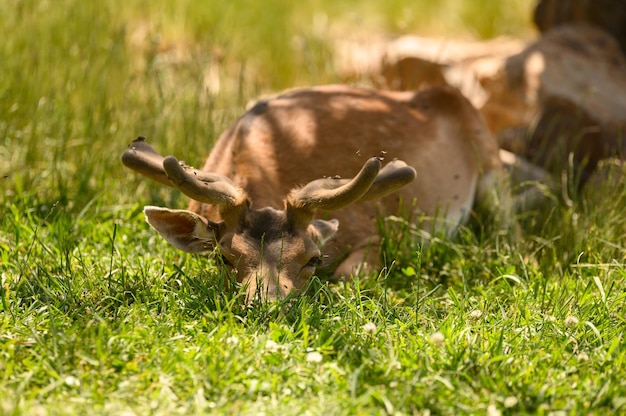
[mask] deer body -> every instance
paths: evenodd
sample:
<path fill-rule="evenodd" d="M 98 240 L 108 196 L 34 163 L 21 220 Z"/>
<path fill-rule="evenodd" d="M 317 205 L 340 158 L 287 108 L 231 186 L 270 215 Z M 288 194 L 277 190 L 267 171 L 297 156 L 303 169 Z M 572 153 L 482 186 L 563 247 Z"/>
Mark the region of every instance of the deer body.
<path fill-rule="evenodd" d="M 264 251 L 250 269 L 265 279 L 263 290 L 276 288 L 266 280 L 280 282 L 279 296 L 303 287 L 286 278 L 281 280 L 280 274 L 294 264 L 299 268 L 308 255 L 299 260 L 291 259 L 291 247 L 305 245 L 293 253 L 314 252 L 327 241 L 324 264 L 335 268 L 335 274 L 348 276 L 358 266 L 365 263 L 372 267 L 379 266 L 376 215 L 419 212 L 428 216 L 445 215 L 446 231 L 451 232 L 466 219 L 477 199 L 490 199 L 486 204 L 498 204 L 491 199 L 496 181 L 502 171 L 497 144 L 478 112 L 456 89 L 441 87 L 416 92 L 391 92 L 332 85 L 291 91 L 272 99 L 258 102 L 218 139 L 202 170 L 229 178 L 235 188 L 241 189 L 256 219 L 248 218 L 245 232 L 218 243 L 226 257 L 233 256 L 231 263 L 244 262 Z M 401 159 L 406 162 L 392 162 L 380 172 L 366 196 L 348 203 L 321 205 L 309 201 L 302 220 L 291 214 L 302 200 L 317 200 L 311 196 L 320 188 L 334 188 L 329 183 L 347 183 L 334 177 L 350 178 L 363 167 L 369 157 L 382 154 L 386 160 Z M 187 194 L 192 197 L 188 212 L 207 219 L 209 224 L 225 221 L 233 213 L 213 201 L 193 200 L 195 194 Z M 392 177 L 402 171 L 406 177 L 394 187 L 386 184 L 385 176 Z M 258 289 L 249 277 L 243 276 L 254 289 Z M 149 223 L 159 229 L 146 211 Z M 165 183 L 169 180 L 147 174 Z M 337 220 L 325 221 L 330 215 Z M 171 221 L 165 216 L 160 222 Z"/>

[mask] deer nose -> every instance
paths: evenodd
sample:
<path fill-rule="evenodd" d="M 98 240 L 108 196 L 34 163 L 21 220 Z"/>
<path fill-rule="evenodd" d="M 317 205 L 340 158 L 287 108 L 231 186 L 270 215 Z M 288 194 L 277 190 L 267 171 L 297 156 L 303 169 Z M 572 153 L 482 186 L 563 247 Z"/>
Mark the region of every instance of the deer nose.
<path fill-rule="evenodd" d="M 247 284 L 246 296 L 248 303 L 252 303 L 256 300 L 267 301 L 273 301 L 284 297 L 293 290 L 293 285 L 287 284 L 281 284 L 278 271 L 273 267 L 264 266 L 257 269 L 250 273 L 248 279 L 244 279 L 244 284 Z"/>
<path fill-rule="evenodd" d="M 295 288 L 292 281 L 285 276 L 282 276 L 277 270 L 269 270 L 263 275 L 262 286 L 263 289 L 262 298 L 266 299 L 271 301 L 284 298 L 290 294 Z"/>

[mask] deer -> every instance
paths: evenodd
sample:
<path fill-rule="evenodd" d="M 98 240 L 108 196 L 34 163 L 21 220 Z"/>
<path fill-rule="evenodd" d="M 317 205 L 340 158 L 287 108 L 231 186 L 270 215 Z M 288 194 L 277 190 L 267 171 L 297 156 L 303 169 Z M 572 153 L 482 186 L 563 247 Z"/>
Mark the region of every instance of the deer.
<path fill-rule="evenodd" d="M 403 212 L 429 218 L 440 215 L 445 234 L 451 235 L 468 220 L 474 207 L 483 206 L 495 216 L 508 217 L 506 178 L 495 137 L 489 132 L 481 115 L 457 89 L 445 86 L 434 87 L 414 92 L 385 91 L 341 85 L 326 85 L 292 90 L 255 103 L 218 138 L 202 169 L 198 170 L 179 161 L 173 156 L 162 157 L 141 137 L 132 142 L 121 157 L 124 165 L 162 184 L 176 188 L 191 199 L 187 210 L 145 206 L 144 212 L 147 222 L 175 248 L 191 253 L 204 254 L 218 252 L 224 264 L 246 289 L 245 298 L 272 301 L 301 293 L 318 269 L 328 270 L 337 278 L 350 278 L 355 272 L 381 269 L 380 240 L 376 218 Z M 383 159 L 392 160 L 383 167 Z"/>

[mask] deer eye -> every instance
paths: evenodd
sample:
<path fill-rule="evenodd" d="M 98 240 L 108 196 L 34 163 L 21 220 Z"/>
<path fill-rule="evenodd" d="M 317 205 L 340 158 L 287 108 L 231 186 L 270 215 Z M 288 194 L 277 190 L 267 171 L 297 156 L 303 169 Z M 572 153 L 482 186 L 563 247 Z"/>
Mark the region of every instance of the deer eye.
<path fill-rule="evenodd" d="M 230 267 L 234 267 L 234 266 L 226 254 L 222 253 L 219 254 L 218 262 L 225 266 Z"/>
<path fill-rule="evenodd" d="M 320 255 L 316 255 L 309 260 L 305 266 L 307 268 L 314 268 L 318 266 L 322 263 L 322 259 Z"/>

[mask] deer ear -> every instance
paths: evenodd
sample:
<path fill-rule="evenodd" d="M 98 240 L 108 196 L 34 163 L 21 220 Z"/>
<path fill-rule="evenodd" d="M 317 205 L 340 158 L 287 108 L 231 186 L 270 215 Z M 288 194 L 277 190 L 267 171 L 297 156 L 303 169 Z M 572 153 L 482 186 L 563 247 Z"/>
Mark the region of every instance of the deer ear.
<path fill-rule="evenodd" d="M 315 242 L 320 249 L 335 235 L 338 230 L 339 225 L 339 221 L 337 219 L 327 220 L 316 219 L 312 220 L 308 227 L 307 232 L 309 235 Z"/>
<path fill-rule="evenodd" d="M 167 241 L 175 247 L 183 251 L 196 254 L 209 252 L 213 250 L 216 244 L 218 231 L 219 233 L 220 224 L 211 222 L 200 216 L 190 211 L 184 210 L 173 210 L 165 208 L 150 206 L 145 206 L 144 211 L 147 222 Z"/>

